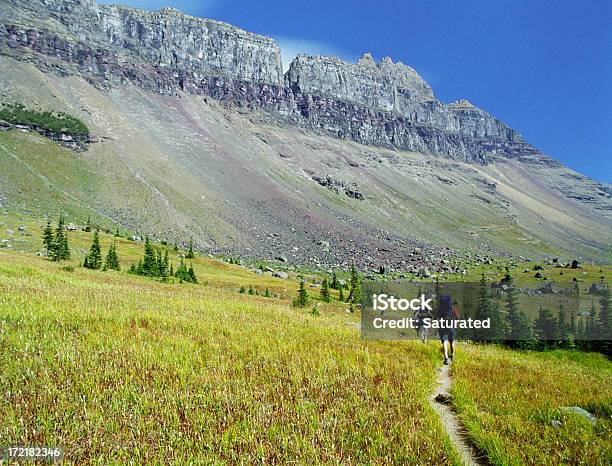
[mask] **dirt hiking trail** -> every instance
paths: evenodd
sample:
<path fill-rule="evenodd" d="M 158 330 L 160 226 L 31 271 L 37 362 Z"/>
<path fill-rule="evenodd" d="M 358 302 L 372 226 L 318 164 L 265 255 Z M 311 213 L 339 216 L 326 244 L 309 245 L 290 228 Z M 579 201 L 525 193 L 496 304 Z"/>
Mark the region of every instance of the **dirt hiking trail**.
<path fill-rule="evenodd" d="M 437 385 L 429 400 L 432 407 L 439 415 L 446 432 L 456 450 L 459 454 L 464 464 L 469 465 L 488 465 L 489 463 L 485 456 L 480 455 L 474 447 L 467 441 L 464 429 L 458 417 L 450 404 L 451 399 L 450 392 L 452 381 L 449 372 L 450 365 L 445 365 L 438 369 L 437 381 Z"/>

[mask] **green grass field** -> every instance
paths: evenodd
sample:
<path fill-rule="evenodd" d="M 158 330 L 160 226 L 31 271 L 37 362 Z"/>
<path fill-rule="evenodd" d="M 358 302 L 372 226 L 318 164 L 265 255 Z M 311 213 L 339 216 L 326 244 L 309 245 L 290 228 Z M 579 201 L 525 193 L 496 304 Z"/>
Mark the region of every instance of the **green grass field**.
<path fill-rule="evenodd" d="M 67 463 L 228 463 L 459 464 L 459 459 L 427 401 L 435 386 L 436 368 L 441 363 L 438 343 L 361 341 L 357 315 L 346 313 L 344 303 L 319 304 L 320 316 L 289 305 L 299 286 L 295 276 L 285 281 L 209 258 L 196 258 L 193 263 L 201 285 L 165 284 L 124 272 L 142 256 L 142 244 L 101 234 L 103 254 L 116 239 L 123 272 L 90 271 L 77 266 L 92 239 L 89 233 L 69 232 L 73 261 L 57 264 L 28 252 L 40 249 L 39 222 L 5 216 L 2 231 L 14 227 L 12 250 L 0 249 L 0 419 L 0 445 L 40 445 L 65 446 Z M 455 367 L 455 403 L 472 439 L 495 464 L 560 463 L 608 464 L 611 458 L 612 364 L 599 355 L 564 352 L 545 354 L 515 352 L 491 346 L 461 345 Z M 559 406 L 579 405 L 599 417 L 595 427 L 557 412 Z M 261 291 L 269 288 L 278 298 L 238 294 L 238 288 L 251 286 Z M 552 418 L 564 420 L 562 429 L 551 428 Z M 27 224 L 27 232 L 17 232 L 18 224 Z"/>
<path fill-rule="evenodd" d="M 469 433 L 470 438 L 488 457 L 495 464 L 611 464 L 612 458 L 612 364 L 602 355 L 560 351 L 545 353 L 531 353 L 502 350 L 496 347 L 484 345 L 478 346 L 471 345 L 461 352 L 452 368 L 456 383 L 453 388 L 454 404 Z M 597 416 L 595 427 L 579 416 L 558 409 L 565 406 L 578 406 Z M 562 427 L 553 427 L 552 420 L 562 421 Z"/>

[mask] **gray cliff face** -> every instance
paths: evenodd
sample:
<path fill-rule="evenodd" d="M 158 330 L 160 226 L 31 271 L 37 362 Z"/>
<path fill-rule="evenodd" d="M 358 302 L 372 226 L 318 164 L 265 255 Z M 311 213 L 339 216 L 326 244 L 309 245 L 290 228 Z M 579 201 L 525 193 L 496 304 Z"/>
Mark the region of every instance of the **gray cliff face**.
<path fill-rule="evenodd" d="M 115 5 L 98 5 L 92 0 L 34 0 L 27 3 L 19 0 L 11 0 L 13 4 L 30 9 L 33 15 L 48 16 L 58 21 L 66 32 L 73 34 L 79 41 L 130 53 L 134 57 L 156 66 L 196 72 L 205 75 L 225 75 L 241 80 L 275 84 L 282 82 L 283 76 L 280 50 L 272 39 L 251 33 L 222 22 L 185 15 L 172 8 L 165 8 L 156 12 L 151 12 Z"/>
<path fill-rule="evenodd" d="M 406 115 L 416 102 L 433 99 L 433 93 L 429 85 L 411 68 L 401 63 L 394 63 L 387 57 L 377 65 L 370 54 L 365 54 L 355 65 L 333 57 L 308 56 L 300 54 L 293 61 L 286 75 L 286 84 L 293 89 L 305 93 L 330 97 L 367 106 L 376 110 L 391 111 Z"/>
<path fill-rule="evenodd" d="M 293 89 L 304 93 L 325 96 L 366 106 L 375 110 L 395 113 L 415 123 L 434 126 L 443 130 L 453 132 L 472 137 L 498 139 L 511 142 L 520 142 L 522 138 L 518 134 L 502 122 L 465 101 L 451 104 L 447 106 L 435 99 L 431 87 L 411 68 L 400 62 L 394 63 L 389 57 L 384 58 L 377 64 L 368 52 L 355 64 L 348 63 L 334 57 L 327 57 L 299 55 L 293 62 L 285 77 L 286 84 Z"/>
<path fill-rule="evenodd" d="M 519 134 L 500 121 L 464 100 L 447 105 L 435 99 L 431 88 L 412 68 L 385 58 L 377 64 L 368 53 L 355 65 L 335 58 L 299 55 L 283 77 L 280 50 L 272 39 L 247 32 L 222 22 L 192 17 L 169 8 L 150 12 L 120 6 L 98 5 L 92 0 L 8 0 L 0 5 L 0 50 L 18 58 L 34 61 L 37 66 L 63 73 L 78 73 L 94 84 L 103 87 L 132 83 L 149 90 L 162 93 L 187 92 L 210 96 L 232 105 L 263 109 L 276 118 L 307 129 L 366 144 L 413 151 L 484 163 L 492 156 L 537 158 L 542 163 L 555 163 L 521 140 Z"/>

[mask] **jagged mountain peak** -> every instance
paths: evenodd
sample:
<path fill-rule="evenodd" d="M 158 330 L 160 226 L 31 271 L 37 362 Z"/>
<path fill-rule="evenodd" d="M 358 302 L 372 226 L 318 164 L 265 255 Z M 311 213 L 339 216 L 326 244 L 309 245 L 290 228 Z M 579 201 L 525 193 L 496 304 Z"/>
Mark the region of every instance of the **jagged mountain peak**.
<path fill-rule="evenodd" d="M 293 61 L 288 71 L 283 74 L 280 49 L 273 39 L 245 31 L 229 24 L 182 14 L 173 8 L 152 12 L 119 6 L 98 5 L 92 0 L 8 0 L 10 6 L 0 5 L 3 42 L 12 50 L 21 47 L 34 51 L 39 62 L 58 61 L 55 65 L 65 73 L 76 71 L 104 88 L 128 82 L 163 94 L 181 92 L 209 95 L 234 104 L 259 107 L 294 124 L 366 144 L 397 148 L 471 161 L 485 162 L 492 156 L 520 157 L 524 155 L 537 156 L 538 152 L 523 142 L 518 133 L 487 113 L 470 111 L 467 106 L 443 104 L 435 98 L 431 87 L 412 67 L 385 57 L 377 63 L 371 53 L 365 53 L 357 63 L 349 63 L 336 57 L 325 57 L 300 54 Z"/>

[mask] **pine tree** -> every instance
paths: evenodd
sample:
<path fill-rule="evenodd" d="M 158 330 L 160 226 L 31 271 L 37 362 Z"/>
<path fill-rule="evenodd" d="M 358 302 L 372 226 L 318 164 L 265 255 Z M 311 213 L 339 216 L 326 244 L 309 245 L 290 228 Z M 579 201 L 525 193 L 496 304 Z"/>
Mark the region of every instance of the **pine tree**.
<path fill-rule="evenodd" d="M 197 278 L 196 277 L 195 272 L 193 268 L 193 265 L 190 265 L 190 267 L 188 273 L 190 279 L 190 283 L 197 284 L 198 282 Z"/>
<path fill-rule="evenodd" d="M 193 241 L 194 240 L 190 239 L 189 248 L 187 253 L 185 257 L 188 259 L 193 259 L 195 256 L 193 249 Z"/>
<path fill-rule="evenodd" d="M 607 284 L 604 288 L 602 296 L 600 300 L 600 311 L 598 315 L 597 322 L 599 329 L 598 336 L 599 334 L 599 341 L 597 341 L 596 349 L 609 357 L 612 356 L 612 342 L 611 311 L 611 299 L 609 286 Z"/>
<path fill-rule="evenodd" d="M 321 295 L 321 299 L 326 302 L 330 302 L 331 301 L 331 297 L 330 290 L 327 278 L 324 278 L 324 279 L 322 283 L 320 294 Z"/>
<path fill-rule="evenodd" d="M 268 288 L 266 288 L 266 289 L 263 296 L 267 298 L 271 298 L 272 297 Z"/>
<path fill-rule="evenodd" d="M 142 263 L 142 273 L 143 275 L 155 277 L 159 275 L 159 271 L 157 265 L 157 260 L 155 250 L 148 237 L 147 236 L 145 240 L 144 251 L 144 255 Z"/>
<path fill-rule="evenodd" d="M 181 261 L 177 269 L 175 274 L 176 278 L 178 278 L 180 283 L 187 280 L 188 276 L 188 271 L 184 262 L 184 258 L 181 258 Z"/>
<path fill-rule="evenodd" d="M 241 286 L 240 290 L 239 288 L 239 293 L 243 294 L 246 293 L 246 290 L 244 286 Z"/>
<path fill-rule="evenodd" d="M 505 323 L 502 319 L 497 304 L 492 301 L 487 282 L 483 272 L 480 283 L 476 310 L 475 313 L 475 319 L 483 321 L 490 319 L 490 329 L 475 329 L 474 334 L 474 340 L 487 341 L 498 342 L 504 340 L 506 335 L 505 328 Z"/>
<path fill-rule="evenodd" d="M 120 237 L 120 232 L 118 227 L 117 226 L 116 231 L 114 236 L 116 237 Z"/>
<path fill-rule="evenodd" d="M 46 226 L 43 231 L 42 240 L 46 251 L 47 257 L 50 257 L 52 248 L 53 248 L 54 238 L 50 220 L 48 220 Z"/>
<path fill-rule="evenodd" d="M 63 215 L 60 215 L 57 226 L 53 243 L 51 250 L 51 256 L 54 261 L 70 260 L 70 252 L 67 233 L 65 229 L 65 219 Z"/>
<path fill-rule="evenodd" d="M 597 313 L 594 300 L 591 301 L 591 306 L 588 319 L 586 323 L 585 334 L 586 339 L 590 342 L 592 342 L 597 339 L 598 335 L 598 329 L 596 321 L 597 319 Z"/>
<path fill-rule="evenodd" d="M 102 268 L 102 259 L 100 243 L 99 238 L 99 233 L 97 229 L 94 233 L 93 238 L 92 244 L 86 258 L 86 265 L 84 264 L 85 267 L 96 270 Z"/>
<path fill-rule="evenodd" d="M 166 272 L 164 268 L 163 256 L 160 250 L 156 249 L 155 253 L 156 263 L 156 276 L 163 279 L 166 278 Z"/>
<path fill-rule="evenodd" d="M 361 301 L 361 296 L 359 276 L 356 269 L 354 261 L 351 266 L 350 277 L 349 294 L 348 301 L 351 305 L 351 310 L 353 305 L 358 305 Z"/>
<path fill-rule="evenodd" d="M 104 268 L 106 270 L 115 270 L 119 271 L 121 269 L 119 259 L 116 250 L 116 244 L 114 241 L 109 248 L 106 258 Z"/>
<path fill-rule="evenodd" d="M 333 271 L 332 276 L 332 280 L 330 284 L 330 288 L 333 289 L 337 290 L 341 288 L 340 284 L 337 278 L 337 275 L 335 271 Z"/>
<path fill-rule="evenodd" d="M 538 317 L 535 322 L 534 331 L 544 349 L 551 347 L 554 347 L 554 343 L 558 337 L 558 330 L 557 325 L 559 321 L 555 318 L 550 310 L 540 307 Z"/>
<path fill-rule="evenodd" d="M 566 313 L 563 304 L 559 304 L 558 321 L 557 320 L 558 337 L 562 345 L 568 340 L 568 326 Z"/>
<path fill-rule="evenodd" d="M 92 228 L 91 227 L 91 218 L 89 215 L 87 221 L 84 231 L 87 232 L 91 232 Z"/>
<path fill-rule="evenodd" d="M 508 325 L 508 342 L 509 346 L 513 346 L 520 347 L 524 346 L 527 341 L 531 340 L 532 336 L 531 325 L 525 313 L 519 309 L 517 295 L 515 285 L 512 276 L 508 273 L 505 281 L 508 287 L 506 293 L 507 327 Z"/>
<path fill-rule="evenodd" d="M 598 323 L 600 331 L 600 336 L 604 339 L 608 340 L 612 339 L 611 324 L 611 299 L 609 286 L 606 285 L 603 290 L 602 296 L 600 300 L 600 311 L 598 315 Z"/>
<path fill-rule="evenodd" d="M 168 275 L 171 275 L 169 267 L 169 254 L 167 249 L 166 249 L 163 257 L 160 264 L 160 276 L 164 279 L 168 277 Z"/>
<path fill-rule="evenodd" d="M 338 298 L 340 302 L 344 302 L 345 300 L 343 289 L 343 287 L 340 287 L 339 292 L 339 298 Z"/>
<path fill-rule="evenodd" d="M 255 295 L 254 290 L 250 284 L 248 291 L 249 296 L 250 295 L 254 295 L 254 293 Z"/>
<path fill-rule="evenodd" d="M 309 297 L 306 289 L 304 279 L 302 278 L 300 282 L 299 290 L 298 295 L 294 300 L 294 305 L 298 307 L 303 307 L 307 306 L 309 301 Z"/>

